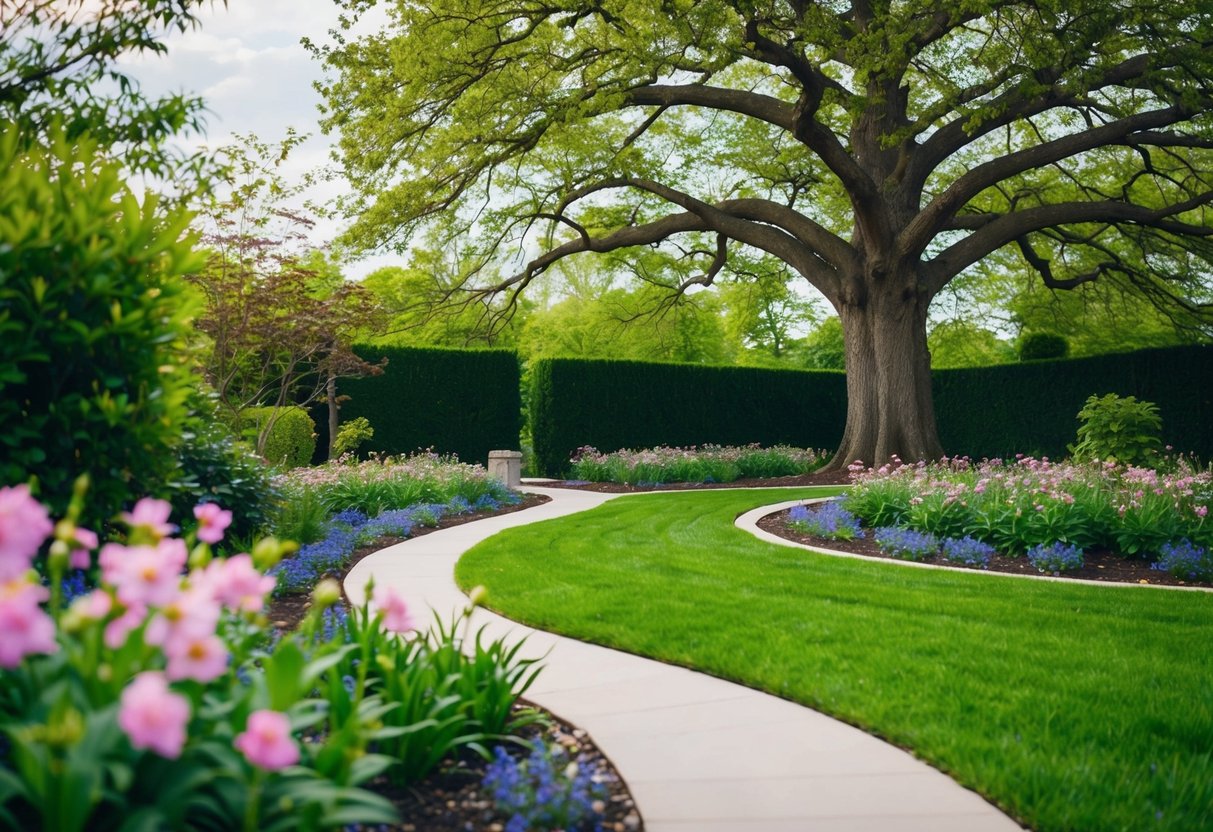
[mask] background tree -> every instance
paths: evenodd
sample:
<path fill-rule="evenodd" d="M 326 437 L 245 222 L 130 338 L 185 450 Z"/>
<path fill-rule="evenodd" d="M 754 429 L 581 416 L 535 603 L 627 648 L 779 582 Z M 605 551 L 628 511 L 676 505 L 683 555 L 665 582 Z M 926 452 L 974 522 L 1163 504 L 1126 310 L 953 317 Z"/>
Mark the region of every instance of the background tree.
<path fill-rule="evenodd" d="M 356 217 L 348 238 L 359 246 L 403 246 L 416 229 L 437 223 L 479 229 L 485 251 L 543 246 L 508 279 L 466 287 L 515 295 L 555 263 L 580 252 L 646 251 L 672 241 L 699 256 L 698 284 L 712 283 L 737 245 L 751 246 L 785 262 L 823 294 L 838 313 L 845 333 L 849 404 L 846 430 L 834 463 L 939 456 L 925 327 L 931 301 L 952 279 L 993 252 L 1009 248 L 1054 289 L 1106 280 L 1137 288 L 1157 303 L 1207 313 L 1213 188 L 1213 12 L 1206 1 L 992 0 L 835 3 L 789 0 L 532 4 L 518 0 L 429 0 L 387 3 L 389 29 L 363 38 L 340 32 L 330 45 L 314 48 L 328 66 L 326 128 L 337 130 L 354 195 L 344 206 Z M 349 24 L 375 2 L 348 0 Z"/>
<path fill-rule="evenodd" d="M 250 135 L 224 151 L 233 178 L 226 198 L 216 200 L 204 213 L 208 227 L 201 240 L 209 249 L 207 265 L 189 277 L 206 301 L 196 327 L 210 339 L 204 370 L 231 425 L 239 426 L 241 412 L 251 407 L 307 405 L 326 395 L 330 406 L 330 437 L 336 437 L 337 378 L 381 371 L 356 355 L 351 347 L 356 335 L 374 322 L 378 307 L 365 288 L 343 280 L 327 257 L 307 247 L 307 230 L 313 225 L 309 218 L 283 207 L 304 185 L 286 186 L 277 171 L 301 137 L 291 133 L 276 149 Z M 257 431 L 256 448 L 261 454 L 276 421 L 272 414 Z"/>
<path fill-rule="evenodd" d="M 724 323 L 729 337 L 739 348 L 738 363 L 775 366 L 804 361 L 802 336 L 817 320 L 818 314 L 815 303 L 810 299 L 797 294 L 790 285 L 794 276 L 787 266 L 771 258 L 738 256 L 731 259 L 727 268 L 731 279 L 719 286 L 725 310 Z"/>
<path fill-rule="evenodd" d="M 171 147 L 167 140 L 185 130 L 202 131 L 202 99 L 180 93 L 150 99 L 117 62 L 121 56 L 139 52 L 166 53 L 163 37 L 172 32 L 188 30 L 198 25 L 197 13 L 207 0 L 5 0 L 0 5 L 0 119 L 18 124 L 25 141 L 43 141 L 54 123 L 70 141 L 88 133 L 104 152 L 123 162 L 129 171 L 150 173 L 164 185 L 172 182 L 182 194 L 204 188 L 210 160 L 204 153 L 190 153 Z"/>

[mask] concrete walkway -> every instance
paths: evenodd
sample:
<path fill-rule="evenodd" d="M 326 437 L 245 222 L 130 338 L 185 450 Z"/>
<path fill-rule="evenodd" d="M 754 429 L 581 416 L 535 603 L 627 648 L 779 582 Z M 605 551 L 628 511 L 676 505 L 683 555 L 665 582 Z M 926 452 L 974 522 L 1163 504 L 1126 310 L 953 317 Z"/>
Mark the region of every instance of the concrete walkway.
<path fill-rule="evenodd" d="M 986 801 L 910 755 L 859 730 L 794 703 L 700 673 L 528 628 L 485 610 L 477 610 L 472 626 L 487 625 L 490 637 L 527 638 L 526 653 L 544 657 L 544 669 L 525 697 L 587 731 L 626 780 L 649 832 L 910 832 L 1008 832 L 1021 828 Z M 367 579 L 397 588 L 414 612 L 428 618 L 430 608 L 447 618 L 468 603 L 453 581 L 454 564 L 465 550 L 502 529 L 591 509 L 621 495 L 527 486 L 523 489 L 552 497 L 548 504 L 435 532 L 387 548 L 358 562 L 344 582 L 351 601 L 360 604 Z"/>

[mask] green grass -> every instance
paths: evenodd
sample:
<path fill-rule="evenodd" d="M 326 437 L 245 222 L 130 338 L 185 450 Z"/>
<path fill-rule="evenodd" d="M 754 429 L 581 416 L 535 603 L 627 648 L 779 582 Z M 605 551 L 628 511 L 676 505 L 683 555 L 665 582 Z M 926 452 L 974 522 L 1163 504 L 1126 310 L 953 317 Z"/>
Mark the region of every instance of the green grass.
<path fill-rule="evenodd" d="M 837 493 L 837 489 L 790 489 L 777 491 L 714 491 L 622 497 L 590 512 L 509 530 L 478 545 L 462 558 L 455 573 L 461 586 L 487 585 L 490 606 L 528 624 L 695 668 L 788 698 L 846 720 L 906 748 L 979 792 L 1036 830 L 1193 830 L 1213 827 L 1213 594 L 1031 581 L 844 559 L 763 543 L 733 526 L 734 517 L 750 508 L 780 500 Z"/>

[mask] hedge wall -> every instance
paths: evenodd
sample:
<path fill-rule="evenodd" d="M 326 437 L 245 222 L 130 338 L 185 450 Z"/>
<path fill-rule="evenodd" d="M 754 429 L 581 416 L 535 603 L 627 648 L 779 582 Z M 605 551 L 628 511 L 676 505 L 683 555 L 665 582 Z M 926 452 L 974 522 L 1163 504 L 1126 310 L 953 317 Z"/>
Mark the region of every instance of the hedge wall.
<path fill-rule="evenodd" d="M 784 443 L 800 446 L 833 448 L 840 440 L 845 417 L 845 377 L 837 371 L 801 371 L 604 360 L 543 359 L 532 366 L 531 417 L 535 469 L 551 477 L 563 473 L 572 451 L 587 444 L 605 451 L 661 445 Z"/>
<path fill-rule="evenodd" d="M 385 357 L 389 360 L 382 375 L 357 379 L 343 379 L 338 382 L 339 394 L 351 397 L 340 406 L 342 422 L 361 416 L 368 418 L 375 436 L 362 445 L 360 452 L 374 451 L 386 454 L 403 454 L 429 448 L 443 454 L 454 453 L 464 462 L 485 464 L 490 449 L 518 449 L 521 426 L 520 376 L 517 354 L 507 350 L 460 350 L 359 345 L 355 352 L 373 364 Z"/>
<path fill-rule="evenodd" d="M 843 373 L 549 358 L 534 364 L 531 406 L 535 467 L 547 475 L 561 475 L 573 450 L 590 444 L 604 451 L 660 445 L 778 443 L 833 449 L 840 440 L 845 418 L 845 382 Z M 934 394 L 941 439 L 948 453 L 981 457 L 1032 453 L 1061 458 L 1077 433 L 1076 415 L 1089 395 L 1113 392 L 1157 403 L 1162 416 L 1164 440 L 1209 461 L 1213 456 L 1213 347 L 1183 347 L 1104 356 L 934 372 Z"/>
<path fill-rule="evenodd" d="M 1006 456 L 1020 453 L 1060 457 L 1067 455 L 1067 445 L 1075 441 L 1078 424 L 1076 415 L 1091 394 L 1132 395 L 1159 405 L 1164 441 L 1205 460 L 1213 460 L 1213 346 L 1154 349 L 1076 359 L 1063 359 L 979 368 L 943 370 L 934 373 L 934 393 L 941 440 L 948 453 L 981 457 Z"/>

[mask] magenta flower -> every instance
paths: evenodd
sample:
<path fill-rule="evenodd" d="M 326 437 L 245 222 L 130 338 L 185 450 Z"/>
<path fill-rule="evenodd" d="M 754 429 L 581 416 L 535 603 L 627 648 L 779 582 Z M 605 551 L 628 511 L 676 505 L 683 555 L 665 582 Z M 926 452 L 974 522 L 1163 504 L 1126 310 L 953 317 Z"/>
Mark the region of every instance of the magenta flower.
<path fill-rule="evenodd" d="M 33 654 L 47 654 L 55 652 L 58 648 L 55 638 L 55 626 L 53 620 L 42 610 L 40 603 L 49 597 L 49 592 L 42 586 L 23 579 L 15 579 L 0 584 L 0 632 L 3 636 L 0 640 L 0 667 L 13 668 L 19 665 L 25 656 Z"/>
<path fill-rule="evenodd" d="M 86 620 L 97 621 L 105 618 L 112 611 L 113 603 L 111 597 L 105 590 L 97 589 L 73 600 L 70 608 L 73 614 Z"/>
<path fill-rule="evenodd" d="M 291 735 L 289 720 L 285 714 L 269 710 L 260 710 L 252 713 L 249 717 L 246 730 L 235 738 L 234 745 L 254 766 L 271 771 L 279 770 L 297 763 L 300 757 L 299 750 Z"/>
<path fill-rule="evenodd" d="M 46 509 L 31 496 L 28 485 L 0 488 L 0 581 L 7 581 L 21 576 L 30 569 L 33 557 L 41 545 L 52 532 L 53 527 Z"/>
<path fill-rule="evenodd" d="M 88 529 L 79 527 L 74 530 L 72 543 L 76 547 L 70 553 L 70 567 L 77 569 L 87 569 L 91 564 L 90 552 L 98 547 L 99 539 L 96 533 Z"/>
<path fill-rule="evenodd" d="M 132 604 L 120 616 L 109 622 L 106 626 L 103 637 L 105 645 L 111 649 L 117 650 L 125 643 L 130 633 L 143 624 L 147 614 L 147 608 L 141 604 Z"/>
<path fill-rule="evenodd" d="M 171 512 L 171 505 L 166 501 L 146 497 L 141 499 L 136 503 L 131 512 L 124 512 L 118 517 L 133 530 L 143 530 L 147 532 L 155 539 L 160 539 L 176 531 L 177 527 L 167 522 Z"/>
<path fill-rule="evenodd" d="M 183 632 L 166 642 L 164 649 L 168 659 L 166 674 L 170 680 L 189 679 L 204 683 L 209 682 L 222 675 L 227 670 L 229 657 L 223 642 L 214 635 L 196 636 Z"/>
<path fill-rule="evenodd" d="M 275 577 L 262 575 L 255 567 L 250 554 L 240 554 L 226 559 L 213 561 L 207 568 L 204 579 L 209 585 L 215 599 L 230 609 L 239 611 L 258 612 L 262 610 L 265 596 L 272 590 L 276 582 Z"/>
<path fill-rule="evenodd" d="M 416 625 L 402 597 L 392 587 L 383 587 L 376 589 L 374 595 L 374 602 L 379 611 L 383 613 L 383 626 L 388 631 L 402 634 L 416 629 Z"/>
<path fill-rule="evenodd" d="M 222 509 L 217 503 L 201 503 L 194 508 L 194 516 L 199 522 L 197 537 L 200 541 L 210 544 L 218 543 L 223 539 L 225 530 L 229 527 L 232 521 L 232 513 Z"/>
<path fill-rule="evenodd" d="M 206 585 L 195 585 L 180 594 L 161 609 L 150 621 L 144 636 L 145 643 L 157 646 L 163 646 L 175 640 L 204 637 L 214 635 L 222 611 Z"/>
<path fill-rule="evenodd" d="M 138 675 L 123 691 L 118 718 L 120 726 L 136 749 L 148 749 L 165 758 L 174 759 L 178 757 L 186 741 L 186 728 L 190 715 L 190 705 L 185 697 L 170 690 L 164 676 L 158 672 L 145 672 Z"/>

